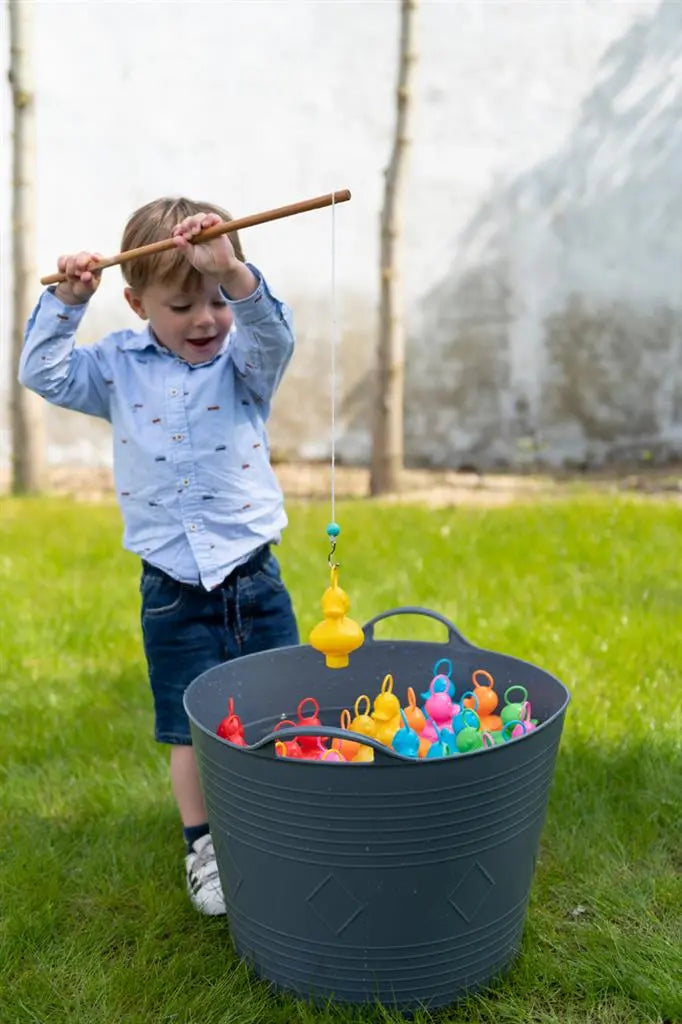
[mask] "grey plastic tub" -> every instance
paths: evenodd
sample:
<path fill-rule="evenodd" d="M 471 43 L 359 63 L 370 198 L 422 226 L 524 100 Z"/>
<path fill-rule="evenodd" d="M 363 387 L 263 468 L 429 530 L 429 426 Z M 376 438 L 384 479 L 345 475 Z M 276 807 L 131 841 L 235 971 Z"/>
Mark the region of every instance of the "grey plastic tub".
<path fill-rule="evenodd" d="M 200 675 L 187 689 L 185 699 L 206 800 L 233 941 L 238 954 L 264 978 L 305 998 L 387 1004 L 403 1010 L 448 1005 L 508 967 L 518 951 L 569 693 L 561 682 L 535 665 L 469 644 L 449 621 L 433 611 L 409 607 L 386 612 L 364 625 L 365 644 L 351 655 L 348 669 L 326 669 L 322 655 L 308 646 L 289 647 L 230 661 Z M 514 682 L 527 688 L 533 716 L 543 723 L 526 736 L 495 747 L 443 760 L 412 761 L 366 739 L 375 749 L 374 764 L 340 764 L 276 758 L 273 742 L 316 729 L 272 729 L 281 716 L 295 719 L 298 701 L 311 695 L 319 701 L 322 723 L 338 722 L 340 711 L 363 692 L 373 698 L 389 671 L 402 704 L 409 684 L 419 693 L 427 688 L 437 660 L 450 658 L 457 695 L 470 688 L 472 671 L 481 667 L 492 674 L 499 697 Z M 374 625 L 384 618 L 408 613 L 430 616 L 447 626 L 447 643 L 374 639 Z M 232 696 L 245 728 L 248 747 L 235 747 L 214 734 Z M 325 736 L 350 734 L 325 724 Z"/>

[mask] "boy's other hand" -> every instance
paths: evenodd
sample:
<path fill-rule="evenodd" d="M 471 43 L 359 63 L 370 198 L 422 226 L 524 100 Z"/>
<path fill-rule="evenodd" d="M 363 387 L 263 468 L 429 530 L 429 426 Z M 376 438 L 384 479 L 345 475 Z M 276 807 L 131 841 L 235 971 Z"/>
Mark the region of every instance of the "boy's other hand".
<path fill-rule="evenodd" d="M 191 264 L 200 272 L 219 279 L 232 273 L 240 264 L 227 234 L 223 234 L 206 242 L 193 244 L 191 240 L 202 231 L 222 222 L 220 217 L 213 213 L 199 213 L 186 218 L 174 228 L 172 234 L 175 245 L 180 249 Z"/>
<path fill-rule="evenodd" d="M 227 233 L 222 234 L 204 243 L 192 243 L 191 239 L 205 229 L 223 222 L 220 217 L 213 213 L 199 213 L 186 218 L 173 229 L 173 240 L 191 264 L 201 273 L 215 278 L 225 290 L 230 298 L 235 299 L 245 298 L 252 294 L 259 283 L 253 273 L 236 255 Z"/>
<path fill-rule="evenodd" d="M 67 276 L 67 281 L 58 283 L 54 293 L 59 300 L 68 305 L 77 305 L 88 301 L 100 285 L 101 273 L 93 269 L 97 262 L 103 259 L 102 255 L 98 253 L 81 252 L 74 255 L 61 255 L 58 260 L 58 270 Z"/>

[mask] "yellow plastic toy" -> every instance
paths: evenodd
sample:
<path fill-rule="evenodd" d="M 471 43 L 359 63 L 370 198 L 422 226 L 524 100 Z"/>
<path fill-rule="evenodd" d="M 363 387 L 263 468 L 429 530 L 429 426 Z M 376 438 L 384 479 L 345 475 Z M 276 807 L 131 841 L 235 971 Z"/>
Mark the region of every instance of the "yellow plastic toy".
<path fill-rule="evenodd" d="M 381 686 L 380 693 L 375 697 L 373 708 L 372 717 L 376 720 L 387 721 L 397 716 L 400 717 L 400 703 L 398 698 L 393 692 L 394 679 L 390 673 L 385 676 Z"/>
<path fill-rule="evenodd" d="M 376 724 L 376 739 L 387 745 L 391 744 L 396 732 L 401 728 L 402 724 L 400 713 L 400 701 L 393 693 L 393 678 L 391 674 L 387 674 L 383 680 L 380 693 L 375 698 L 373 707 L 372 716 Z"/>
<path fill-rule="evenodd" d="M 365 745 L 360 745 L 360 749 L 352 760 L 355 763 L 369 763 L 374 761 L 374 749 Z"/>
<path fill-rule="evenodd" d="M 376 731 L 376 724 L 369 713 L 371 703 L 368 695 L 362 694 L 356 698 L 354 706 L 354 717 L 349 726 L 350 731 L 357 732 L 371 737 L 375 737 Z M 360 712 L 360 704 L 362 701 L 366 702 L 364 712 Z"/>
<path fill-rule="evenodd" d="M 371 704 L 369 697 L 363 694 L 357 697 L 354 706 L 354 712 L 355 716 L 349 726 L 350 731 L 376 738 L 376 724 L 370 715 L 369 711 Z M 374 759 L 374 752 L 373 748 L 366 745 L 360 744 L 360 748 L 353 758 L 353 762 L 372 762 Z M 364 712 L 360 712 L 360 702 L 366 702 Z"/>
<path fill-rule="evenodd" d="M 349 653 L 361 646 L 364 641 L 364 634 L 359 624 L 346 615 L 350 605 L 349 597 L 338 584 L 338 566 L 332 565 L 330 570 L 331 580 L 330 586 L 325 590 L 321 602 L 324 619 L 315 626 L 308 637 L 310 645 L 325 655 L 327 668 L 345 668 L 349 662 Z"/>

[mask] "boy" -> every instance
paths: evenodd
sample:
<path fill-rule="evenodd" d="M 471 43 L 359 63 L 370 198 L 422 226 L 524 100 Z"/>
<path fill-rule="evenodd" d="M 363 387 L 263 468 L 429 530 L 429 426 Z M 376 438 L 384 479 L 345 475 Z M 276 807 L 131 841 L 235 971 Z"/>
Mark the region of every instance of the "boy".
<path fill-rule="evenodd" d="M 183 700 L 185 687 L 200 673 L 229 658 L 299 642 L 291 601 L 269 544 L 278 542 L 286 521 L 282 493 L 270 465 L 265 425 L 273 396 L 294 349 L 290 311 L 271 294 L 259 270 L 245 262 L 236 232 L 193 245 L 191 238 L 231 215 L 211 204 L 165 198 L 146 204 L 131 216 L 123 234 L 122 251 L 173 236 L 175 249 L 123 263 L 126 302 L 147 325 L 142 331 L 118 330 L 91 346 L 74 347 L 76 330 L 101 277 L 92 267 L 99 255 L 85 252 L 60 257 L 57 265 L 67 280 L 44 292 L 28 323 L 19 371 L 19 381 L 52 403 L 106 419 L 112 424 L 115 486 L 124 521 L 124 546 L 141 557 L 141 626 L 155 710 L 155 739 L 170 746 L 170 776 L 187 846 L 185 862 L 188 892 L 196 909 L 210 916 L 226 912 Z"/>

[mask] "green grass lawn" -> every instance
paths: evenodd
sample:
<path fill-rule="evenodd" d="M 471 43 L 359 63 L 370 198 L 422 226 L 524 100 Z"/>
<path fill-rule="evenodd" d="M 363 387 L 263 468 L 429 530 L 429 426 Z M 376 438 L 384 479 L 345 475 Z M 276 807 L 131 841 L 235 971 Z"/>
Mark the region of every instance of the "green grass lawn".
<path fill-rule="evenodd" d="M 472 642 L 535 662 L 563 680 L 572 692 L 520 956 L 507 976 L 464 1004 L 416 1021 L 557 1024 L 682 1024 L 681 733 L 682 510 L 671 503 L 588 495 L 508 509 L 428 509 L 348 502 L 336 510 L 343 528 L 338 554 L 354 617 L 361 621 L 400 605 L 422 605 L 448 616 Z M 203 919 L 192 910 L 184 892 L 181 835 L 167 781 L 166 752 L 151 740 L 152 714 L 138 629 L 138 561 L 120 548 L 121 523 L 115 505 L 0 499 L 0 814 L 0 1024 L 253 1024 L 401 1021 L 401 1015 L 379 1009 L 318 1008 L 270 991 L 235 959 L 224 921 Z M 303 636 L 320 617 L 319 599 L 327 581 L 326 506 L 293 506 L 280 559 L 294 596 Z M 380 625 L 377 635 L 442 640 L 445 630 L 432 620 L 404 616 Z"/>

